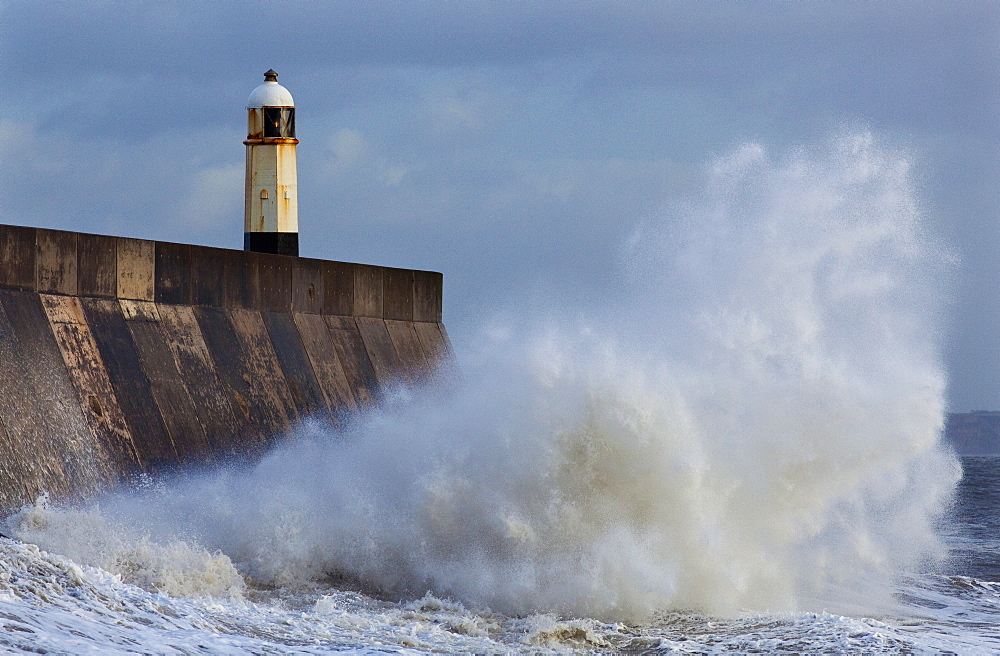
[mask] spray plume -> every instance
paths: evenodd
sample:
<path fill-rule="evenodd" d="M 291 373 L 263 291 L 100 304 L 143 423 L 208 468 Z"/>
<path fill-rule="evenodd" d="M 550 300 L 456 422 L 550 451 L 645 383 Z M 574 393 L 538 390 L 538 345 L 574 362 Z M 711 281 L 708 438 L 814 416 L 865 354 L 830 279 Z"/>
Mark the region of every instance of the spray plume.
<path fill-rule="evenodd" d="M 749 144 L 710 165 L 703 196 L 644 221 L 624 247 L 626 268 L 617 296 L 581 323 L 557 316 L 484 331 L 478 351 L 460 354 L 461 378 L 433 389 L 397 390 L 383 407 L 361 416 L 343 432 L 307 423 L 250 470 L 234 468 L 173 481 L 156 493 L 111 497 L 102 502 L 103 519 L 164 540 L 182 538 L 225 553 L 250 577 L 278 585 L 295 587 L 339 576 L 383 594 L 419 597 L 426 591 L 509 613 L 545 611 L 613 619 L 640 619 L 662 610 L 684 608 L 722 614 L 742 610 L 811 610 L 842 608 L 889 595 L 896 578 L 942 553 L 933 524 L 947 503 L 960 471 L 955 458 L 941 446 L 945 383 L 939 350 L 942 282 L 950 257 L 926 237 L 906 158 L 878 147 L 869 135 L 847 135 L 775 162 L 760 145 Z M 20 536 L 48 547 L 44 522 L 22 522 Z"/>

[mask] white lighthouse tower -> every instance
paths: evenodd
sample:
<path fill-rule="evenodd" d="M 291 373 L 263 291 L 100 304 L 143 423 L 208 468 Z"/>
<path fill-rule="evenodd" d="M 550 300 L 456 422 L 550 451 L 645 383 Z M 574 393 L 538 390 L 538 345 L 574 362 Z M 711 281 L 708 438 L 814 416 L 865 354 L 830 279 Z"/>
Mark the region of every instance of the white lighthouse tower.
<path fill-rule="evenodd" d="M 298 256 L 297 178 L 296 163 L 295 108 L 291 93 L 277 82 L 277 73 L 272 69 L 265 73 L 265 82 L 253 90 L 247 101 L 248 119 L 248 133 L 246 141 L 245 221 L 244 250 Z"/>

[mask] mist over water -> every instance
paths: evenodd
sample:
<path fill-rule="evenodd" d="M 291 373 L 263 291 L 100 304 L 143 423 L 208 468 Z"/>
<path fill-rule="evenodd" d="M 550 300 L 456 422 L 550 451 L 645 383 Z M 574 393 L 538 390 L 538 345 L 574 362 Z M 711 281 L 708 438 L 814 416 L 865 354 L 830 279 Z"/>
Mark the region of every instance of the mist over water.
<path fill-rule="evenodd" d="M 232 574 L 209 552 L 219 550 L 254 581 L 299 588 L 336 579 L 395 598 L 420 598 L 426 591 L 510 614 L 550 611 L 569 616 L 640 620 L 662 610 L 689 609 L 718 614 L 749 610 L 867 610 L 889 601 L 897 579 L 944 554 L 933 525 L 949 502 L 961 469 L 940 442 L 945 404 L 940 322 L 950 255 L 927 235 L 905 156 L 877 145 L 868 134 L 839 136 L 813 149 L 775 155 L 752 143 L 710 163 L 702 195 L 643 220 L 623 247 L 619 292 L 583 321 L 573 307 L 484 328 L 476 351 L 458 354 L 460 375 L 417 390 L 398 389 L 383 407 L 366 413 L 342 432 L 317 424 L 305 424 L 258 464 L 172 480 L 155 490 L 107 497 L 96 511 L 29 509 L 19 518 L 18 536 L 86 563 L 138 543 L 198 545 L 212 565 L 191 572 Z M 116 535 L 114 544 L 80 541 L 67 526 L 86 532 L 98 524 Z"/>

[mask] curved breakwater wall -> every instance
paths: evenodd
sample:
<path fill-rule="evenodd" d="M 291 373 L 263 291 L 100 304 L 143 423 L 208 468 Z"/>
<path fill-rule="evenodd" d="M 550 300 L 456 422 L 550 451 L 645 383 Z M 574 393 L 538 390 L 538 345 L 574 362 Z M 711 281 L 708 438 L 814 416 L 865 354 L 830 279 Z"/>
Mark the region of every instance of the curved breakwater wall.
<path fill-rule="evenodd" d="M 183 465 L 218 462 L 228 456 L 260 454 L 272 440 L 309 415 L 337 423 L 373 402 L 395 381 L 420 382 L 451 352 L 441 317 L 442 274 L 437 273 L 25 227 L 0 225 L 0 509 L 33 501 L 43 490 L 57 497 L 83 495 Z"/>

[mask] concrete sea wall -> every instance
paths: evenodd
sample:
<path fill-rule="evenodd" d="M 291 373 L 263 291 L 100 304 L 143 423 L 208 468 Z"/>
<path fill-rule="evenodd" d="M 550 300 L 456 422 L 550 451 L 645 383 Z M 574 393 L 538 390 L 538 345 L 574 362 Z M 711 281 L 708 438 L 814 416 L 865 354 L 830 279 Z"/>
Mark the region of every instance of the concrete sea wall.
<path fill-rule="evenodd" d="M 44 490 L 56 497 L 84 495 L 134 480 L 139 474 L 160 474 L 183 465 L 216 463 L 232 455 L 255 455 L 302 418 L 314 415 L 338 424 L 379 398 L 387 386 L 397 381 L 416 383 L 429 376 L 451 353 L 442 318 L 442 275 L 437 273 L 24 227 L 0 225 L 0 508 L 7 509 L 35 499 Z"/>

